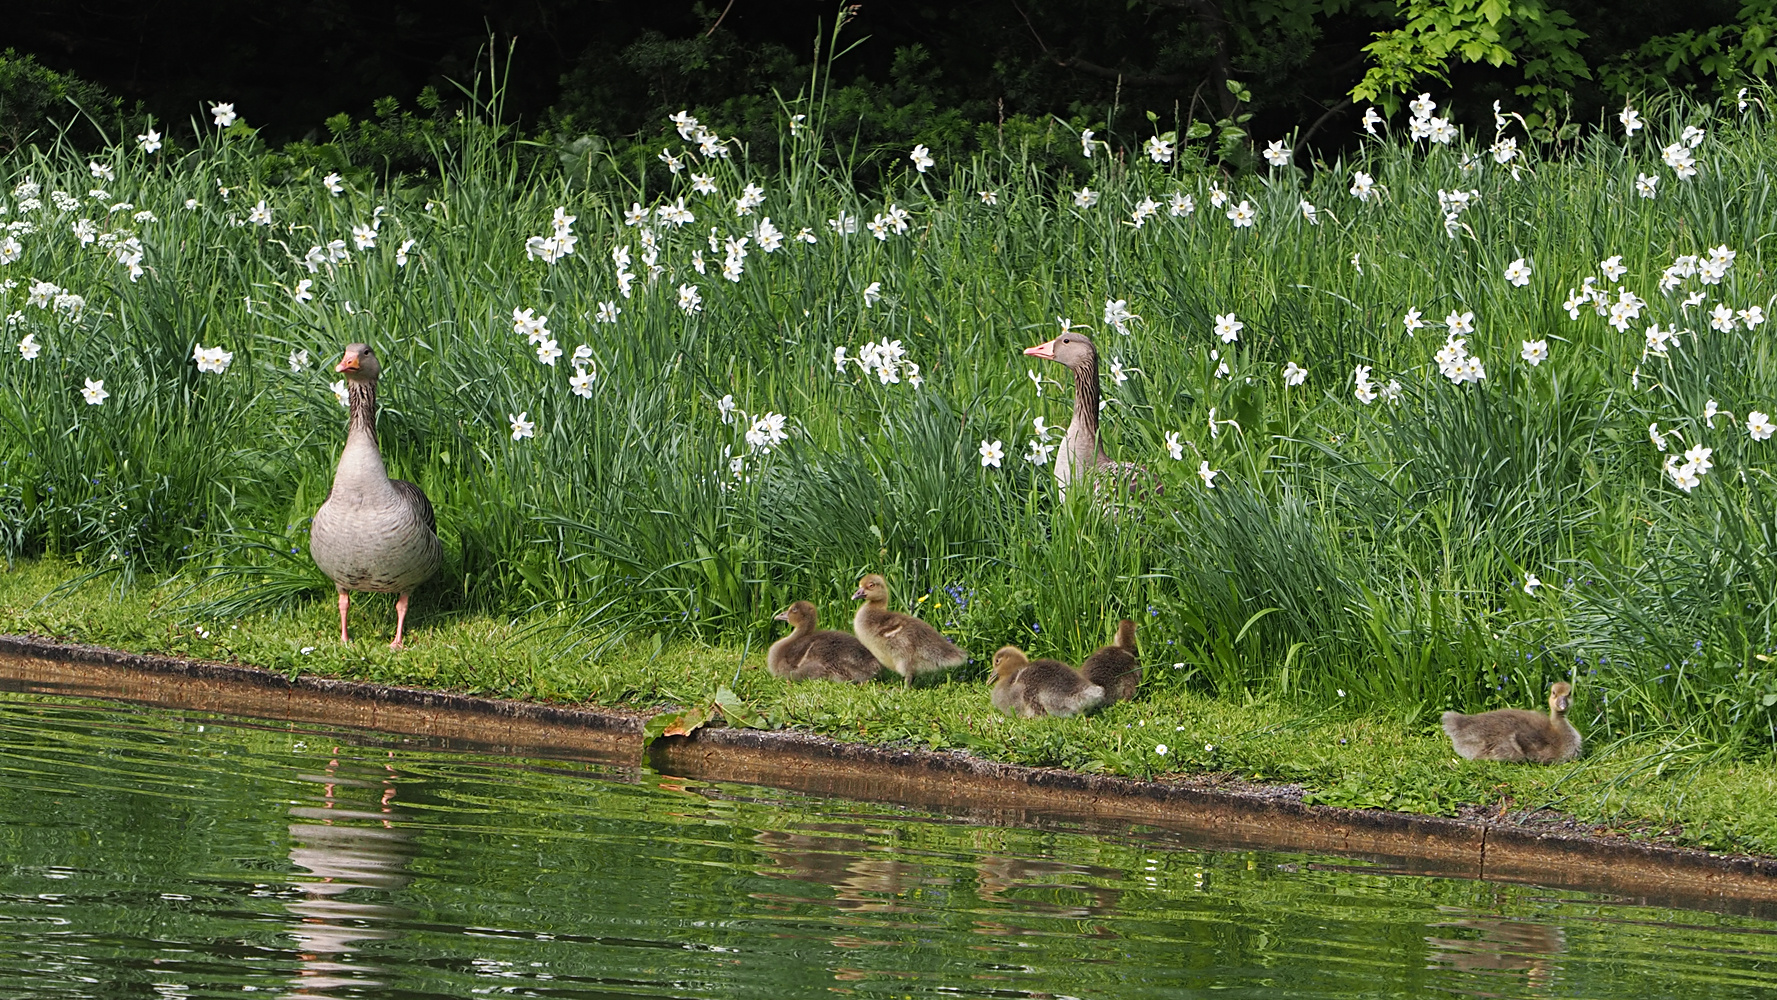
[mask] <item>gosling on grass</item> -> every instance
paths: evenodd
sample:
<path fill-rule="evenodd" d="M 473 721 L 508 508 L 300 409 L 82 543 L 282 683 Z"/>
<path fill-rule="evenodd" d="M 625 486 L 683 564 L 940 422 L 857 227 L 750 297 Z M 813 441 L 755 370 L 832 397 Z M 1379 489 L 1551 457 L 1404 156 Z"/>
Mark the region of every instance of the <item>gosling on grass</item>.
<path fill-rule="evenodd" d="M 1088 681 L 1104 689 L 1103 705 L 1133 698 L 1141 679 L 1141 673 L 1135 639 L 1136 624 L 1131 620 L 1125 619 L 1120 621 L 1111 644 L 1100 648 L 1087 657 L 1079 669 Z"/>
<path fill-rule="evenodd" d="M 1551 687 L 1548 700 L 1550 708 L 1547 716 L 1531 710 L 1503 709 L 1468 716 L 1452 711 L 1443 713 L 1442 726 L 1451 739 L 1458 754 L 1467 759 L 1515 762 L 1553 763 L 1570 760 L 1578 756 L 1582 747 L 1582 737 L 1565 717 L 1570 704 L 1571 686 L 1566 682 L 1556 682 Z"/>
<path fill-rule="evenodd" d="M 1008 645 L 996 652 L 993 663 L 993 681 L 992 702 L 996 708 L 1010 716 L 1028 718 L 1043 716 L 1071 716 L 1097 707 L 1105 699 L 1105 690 L 1062 662 L 1051 659 L 1030 660 L 1019 647 Z"/>
<path fill-rule="evenodd" d="M 775 620 L 790 622 L 794 629 L 790 634 L 772 644 L 767 653 L 767 668 L 773 675 L 793 681 L 814 680 L 829 680 L 860 683 L 874 679 L 883 666 L 856 637 L 846 632 L 818 629 L 818 612 L 810 601 L 797 601 L 775 616 Z"/>
<path fill-rule="evenodd" d="M 875 658 L 903 677 L 905 684 L 911 685 L 914 675 L 958 666 L 968 662 L 968 654 L 924 621 L 914 616 L 887 610 L 888 589 L 884 578 L 876 573 L 863 577 L 852 598 L 865 600 L 854 616 L 854 633 Z"/>

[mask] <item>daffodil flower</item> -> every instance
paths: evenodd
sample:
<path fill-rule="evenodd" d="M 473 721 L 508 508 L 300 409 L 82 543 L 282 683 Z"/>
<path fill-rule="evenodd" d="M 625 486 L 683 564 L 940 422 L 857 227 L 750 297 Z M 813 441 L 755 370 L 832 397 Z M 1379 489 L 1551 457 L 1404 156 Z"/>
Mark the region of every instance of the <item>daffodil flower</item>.
<path fill-rule="evenodd" d="M 991 467 L 1000 469 L 1004 454 L 1002 441 L 996 439 L 990 442 L 986 440 L 982 441 L 979 448 L 980 463 L 983 468 Z"/>
<path fill-rule="evenodd" d="M 99 406 L 111 395 L 105 388 L 103 380 L 96 380 L 88 378 L 81 392 L 86 403 L 91 406 Z"/>

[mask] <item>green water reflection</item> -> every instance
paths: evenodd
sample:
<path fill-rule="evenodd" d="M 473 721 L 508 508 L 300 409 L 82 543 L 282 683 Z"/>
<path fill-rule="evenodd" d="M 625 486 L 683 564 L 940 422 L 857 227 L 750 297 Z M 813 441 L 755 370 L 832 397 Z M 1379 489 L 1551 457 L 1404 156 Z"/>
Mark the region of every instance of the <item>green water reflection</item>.
<path fill-rule="evenodd" d="M 746 787 L 692 783 L 596 762 L 529 759 L 438 749 L 420 740 L 7 694 L 0 697 L 0 997 L 474 997 L 1081 997 L 1769 997 L 1777 986 L 1777 923 L 1753 917 L 1661 909 L 1571 892 L 1367 871 L 1349 859 L 1203 850 L 1140 831 L 1114 835 L 977 826 L 939 815 Z"/>

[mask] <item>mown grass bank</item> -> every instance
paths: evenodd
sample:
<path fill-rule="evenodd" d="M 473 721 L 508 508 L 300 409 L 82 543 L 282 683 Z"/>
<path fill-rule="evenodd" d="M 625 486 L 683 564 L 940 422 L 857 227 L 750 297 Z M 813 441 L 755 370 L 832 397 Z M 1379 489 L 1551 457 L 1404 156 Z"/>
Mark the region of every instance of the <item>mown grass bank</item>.
<path fill-rule="evenodd" d="M 293 613 L 236 620 L 194 619 L 190 610 L 204 597 L 180 580 L 118 594 L 95 582 L 56 592 L 81 574 L 77 566 L 32 561 L 0 576 L 0 632 L 36 634 L 134 651 L 237 661 L 267 669 L 506 697 L 644 710 L 706 702 L 720 686 L 729 686 L 775 726 L 800 728 L 847 740 L 959 749 L 990 759 L 1170 780 L 1196 775 L 1303 786 L 1307 801 L 1449 816 L 1475 807 L 1508 811 L 1550 809 L 1606 833 L 1714 849 L 1777 855 L 1777 761 L 1737 757 L 1681 731 L 1593 742 L 1581 761 L 1548 768 L 1465 762 L 1455 758 L 1434 720 L 1412 712 L 1391 714 L 1339 704 L 1317 709 L 1273 697 L 1237 702 L 1155 684 L 1133 702 L 1081 719 L 1010 720 L 991 709 L 982 666 L 963 667 L 943 682 L 905 690 L 898 682 L 867 685 L 787 684 L 764 672 L 760 651 L 697 643 L 636 641 L 610 648 L 598 660 L 562 652 L 546 619 L 498 620 L 472 613 L 421 613 L 409 650 L 396 653 L 384 647 L 393 609 L 385 598 L 363 601 L 362 636 L 349 649 L 338 645 L 333 607 L 319 600 Z"/>

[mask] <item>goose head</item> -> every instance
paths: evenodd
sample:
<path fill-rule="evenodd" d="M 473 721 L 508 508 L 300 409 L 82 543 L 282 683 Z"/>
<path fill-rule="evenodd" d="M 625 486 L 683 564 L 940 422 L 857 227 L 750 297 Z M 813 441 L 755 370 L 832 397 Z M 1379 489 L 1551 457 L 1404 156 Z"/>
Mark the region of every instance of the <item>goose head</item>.
<path fill-rule="evenodd" d="M 1009 681 L 1030 662 L 1026 653 L 1017 646 L 1008 645 L 999 649 L 995 654 L 992 661 L 993 681 L 996 686 Z"/>
<path fill-rule="evenodd" d="M 888 596 L 888 590 L 885 579 L 880 574 L 869 574 L 861 579 L 856 590 L 852 596 L 854 600 L 866 600 L 871 603 L 886 603 Z"/>
<path fill-rule="evenodd" d="M 812 628 L 817 624 L 817 611 L 814 605 L 810 602 L 804 600 L 795 602 L 773 617 L 775 620 L 788 622 L 795 628 L 799 629 L 805 626 Z"/>
<path fill-rule="evenodd" d="M 1569 709 L 1571 696 L 1571 685 L 1566 682 L 1556 682 L 1550 687 L 1549 702 L 1552 716 L 1564 716 Z"/>
<path fill-rule="evenodd" d="M 380 375 L 380 364 L 373 350 L 367 344 L 355 343 L 347 346 L 343 356 L 336 366 L 335 371 L 344 375 L 348 381 L 356 383 L 375 383 Z"/>
<path fill-rule="evenodd" d="M 1114 643 L 1118 647 L 1134 652 L 1136 648 L 1135 638 L 1136 626 L 1132 620 L 1124 619 L 1119 622 Z"/>
<path fill-rule="evenodd" d="M 1095 346 L 1087 336 L 1078 332 L 1070 331 L 1042 344 L 1027 348 L 1022 353 L 1026 355 L 1056 361 L 1076 371 L 1088 371 L 1096 367 L 1097 359 Z"/>

